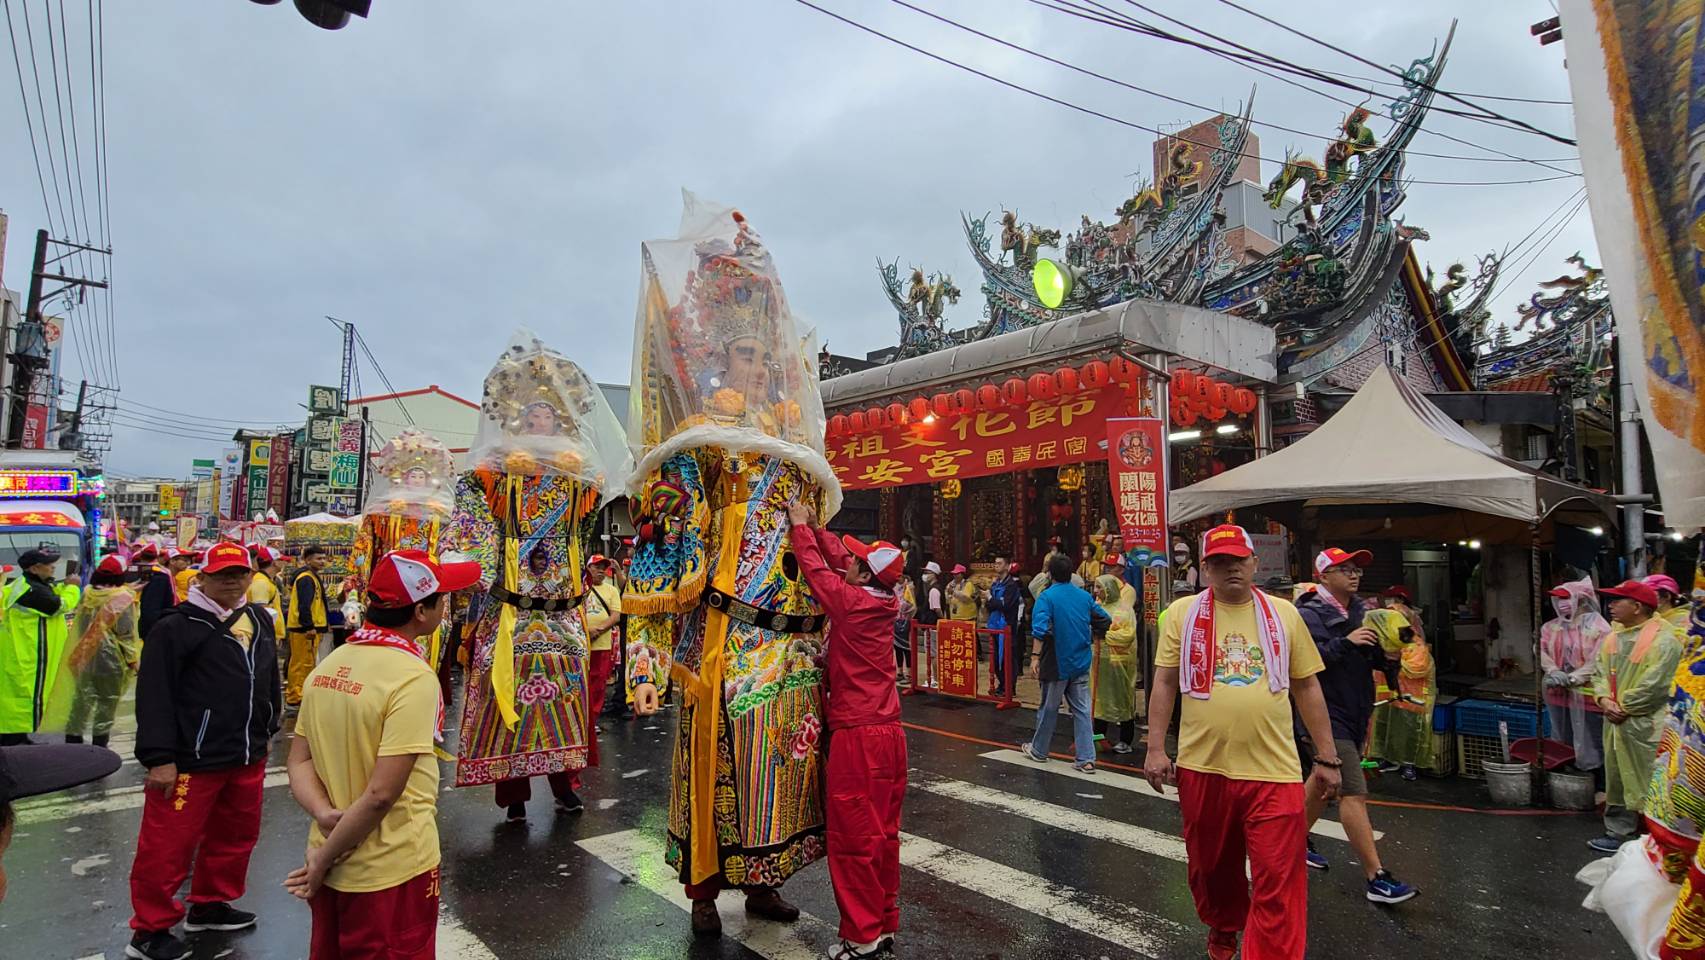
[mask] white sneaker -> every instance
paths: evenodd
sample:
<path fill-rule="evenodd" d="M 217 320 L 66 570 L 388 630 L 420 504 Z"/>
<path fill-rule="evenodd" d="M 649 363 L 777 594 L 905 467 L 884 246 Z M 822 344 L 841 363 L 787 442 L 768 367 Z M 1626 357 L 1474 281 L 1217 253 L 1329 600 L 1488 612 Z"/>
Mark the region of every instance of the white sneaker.
<path fill-rule="evenodd" d="M 853 944 L 842 939 L 838 944 L 830 949 L 827 955 L 830 960 L 856 960 L 860 958 L 873 957 L 883 952 L 886 941 L 881 940 L 868 944 Z"/>
<path fill-rule="evenodd" d="M 1020 751 L 1029 759 L 1038 763 L 1046 763 L 1050 759 L 1045 755 L 1038 755 L 1034 750 L 1030 742 L 1026 741 L 1021 743 L 1019 746 Z"/>

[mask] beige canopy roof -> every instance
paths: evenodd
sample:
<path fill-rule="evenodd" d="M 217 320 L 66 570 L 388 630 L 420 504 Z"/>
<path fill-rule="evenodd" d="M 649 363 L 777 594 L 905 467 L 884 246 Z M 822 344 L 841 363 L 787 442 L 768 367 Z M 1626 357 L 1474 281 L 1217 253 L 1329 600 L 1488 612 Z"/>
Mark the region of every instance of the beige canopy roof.
<path fill-rule="evenodd" d="M 1610 498 L 1498 456 L 1387 367 L 1382 365 L 1336 415 L 1296 444 L 1170 494 L 1170 519 L 1174 524 L 1233 509 L 1279 504 L 1294 508 L 1362 504 L 1426 504 L 1528 523 L 1542 522 L 1564 504 L 1593 516 L 1592 523 L 1614 518 L 1614 506 Z"/>

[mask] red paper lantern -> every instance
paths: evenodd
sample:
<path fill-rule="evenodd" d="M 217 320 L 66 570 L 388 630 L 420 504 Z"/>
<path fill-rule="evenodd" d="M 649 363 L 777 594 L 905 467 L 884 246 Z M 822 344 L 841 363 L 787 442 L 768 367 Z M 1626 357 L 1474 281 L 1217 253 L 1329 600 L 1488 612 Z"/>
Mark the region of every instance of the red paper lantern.
<path fill-rule="evenodd" d="M 1244 387 L 1239 387 L 1233 391 L 1230 402 L 1228 406 L 1231 411 L 1239 416 L 1244 416 L 1254 411 L 1258 402 L 1258 398 L 1254 391 Z"/>
<path fill-rule="evenodd" d="M 1076 369 L 1069 367 L 1063 367 L 1056 370 L 1053 375 L 1055 385 L 1059 393 L 1068 394 L 1077 392 L 1080 388 L 1080 378 Z"/>
<path fill-rule="evenodd" d="M 930 400 L 922 397 L 912 398 L 909 404 L 909 412 L 912 419 L 916 421 L 922 421 L 931 414 Z"/>
<path fill-rule="evenodd" d="M 1197 421 L 1197 413 L 1184 397 L 1174 397 L 1170 404 L 1170 415 L 1173 425 L 1179 427 L 1189 427 Z"/>
<path fill-rule="evenodd" d="M 853 411 L 847 418 L 848 429 L 853 433 L 863 433 L 866 427 L 864 411 Z"/>
<path fill-rule="evenodd" d="M 1196 400 L 1202 403 L 1206 403 L 1212 398 L 1215 382 L 1210 378 L 1199 375 L 1193 379 L 1190 395 Z"/>
<path fill-rule="evenodd" d="M 1016 378 L 1011 378 L 1004 382 L 1001 388 L 1002 400 L 1009 405 L 1016 405 L 1024 403 L 1027 398 L 1026 386 L 1023 380 Z"/>
<path fill-rule="evenodd" d="M 976 398 L 974 392 L 967 388 L 963 388 L 953 393 L 954 413 L 970 413 L 976 408 Z"/>
<path fill-rule="evenodd" d="M 1116 356 L 1109 362 L 1109 368 L 1113 381 L 1120 383 L 1126 383 L 1135 380 L 1140 372 L 1138 367 L 1122 356 Z"/>
<path fill-rule="evenodd" d="M 1210 401 L 1217 406 L 1229 408 L 1233 389 L 1229 384 L 1221 381 L 1214 381 Z"/>
<path fill-rule="evenodd" d="M 1181 370 L 1171 374 L 1170 384 L 1173 394 L 1189 397 L 1193 394 L 1198 375 L 1191 371 Z"/>
<path fill-rule="evenodd" d="M 875 430 L 879 430 L 886 426 L 886 417 L 883 408 L 878 406 L 874 406 L 865 410 L 865 416 L 866 422 L 870 429 Z"/>
<path fill-rule="evenodd" d="M 1092 360 L 1083 365 L 1080 372 L 1080 378 L 1084 388 L 1093 390 L 1103 388 L 1109 381 L 1109 371 L 1108 366 L 1105 362 L 1098 360 Z"/>
<path fill-rule="evenodd" d="M 886 422 L 890 425 L 904 425 L 907 421 L 907 413 L 905 405 L 895 402 L 888 405 L 886 409 Z"/>
<path fill-rule="evenodd" d="M 1033 398 L 1045 400 L 1057 396 L 1057 389 L 1052 376 L 1046 373 L 1038 372 L 1028 378 L 1027 385 L 1029 393 Z"/>
<path fill-rule="evenodd" d="M 939 417 L 946 417 L 952 414 L 954 410 L 952 395 L 945 393 L 938 393 L 931 398 L 930 405 L 935 415 Z"/>
<path fill-rule="evenodd" d="M 1000 391 L 991 384 L 986 384 L 979 387 L 976 392 L 976 406 L 978 410 L 988 411 L 998 409 L 1002 404 Z"/>
<path fill-rule="evenodd" d="M 847 416 L 843 414 L 836 414 L 831 419 L 829 425 L 829 435 L 834 436 L 844 435 L 848 427 Z"/>

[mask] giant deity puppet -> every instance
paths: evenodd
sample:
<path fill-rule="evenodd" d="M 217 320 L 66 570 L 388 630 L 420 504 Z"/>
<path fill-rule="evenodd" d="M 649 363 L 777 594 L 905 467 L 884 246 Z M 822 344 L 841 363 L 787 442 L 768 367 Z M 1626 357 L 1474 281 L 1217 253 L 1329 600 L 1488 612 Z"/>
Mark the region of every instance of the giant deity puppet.
<path fill-rule="evenodd" d="M 454 516 L 441 544 L 481 563 L 485 595 L 472 634 L 455 785 L 496 784 L 497 802 L 512 820 L 524 819 L 532 776 L 547 776 L 556 800 L 573 809 L 572 775 L 587 765 L 591 734 L 586 678 L 589 651 L 582 604 L 586 590 L 584 572 L 597 515 L 633 467 L 618 422 L 598 387 L 578 366 L 524 331 L 518 333 L 485 380 L 480 422 L 468 464 L 456 487 Z"/>
<path fill-rule="evenodd" d="M 440 555 L 440 541 L 454 505 L 455 459 L 444 443 L 423 431 L 411 428 L 396 434 L 375 456 L 372 463 L 372 487 L 363 513 L 350 562 L 355 596 L 364 596 L 373 564 L 387 553 L 397 550 L 420 550 L 435 558 Z M 434 634 L 430 661 L 436 669 L 440 661 L 440 641 Z"/>
<path fill-rule="evenodd" d="M 672 681 L 681 695 L 664 854 L 694 901 L 694 932 L 716 933 L 715 893 L 726 886 L 747 890 L 749 910 L 777 920 L 798 915 L 775 891 L 791 874 L 824 854 L 820 735 L 823 729 L 822 614 L 789 550 L 787 504 L 802 500 L 827 519 L 838 510 L 842 492 L 823 450 L 823 417 L 812 346 L 796 329 L 768 252 L 739 212 L 702 203 L 689 194 L 679 239 L 644 243 L 629 425 L 630 443 L 640 458 L 628 492 L 642 529 L 622 607 L 628 616 L 627 674 L 638 713 L 654 712 L 659 688 Z"/>

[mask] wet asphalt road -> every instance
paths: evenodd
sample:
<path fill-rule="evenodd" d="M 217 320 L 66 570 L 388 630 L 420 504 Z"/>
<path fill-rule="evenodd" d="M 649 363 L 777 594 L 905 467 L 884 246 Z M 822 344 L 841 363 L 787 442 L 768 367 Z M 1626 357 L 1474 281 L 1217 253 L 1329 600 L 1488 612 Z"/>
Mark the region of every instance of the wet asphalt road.
<path fill-rule="evenodd" d="M 1025 737 L 1034 714 L 919 696 L 905 700 L 912 770 L 904 821 L 901 956 L 939 958 L 1182 958 L 1203 956 L 1203 936 L 1186 887 L 1178 806 L 1112 768 L 1085 780 L 1058 760 L 1040 768 L 997 746 Z M 717 943 L 693 943 L 678 885 L 660 858 L 672 717 L 643 721 L 604 720 L 603 768 L 589 773 L 582 816 L 556 815 L 541 782 L 526 825 L 505 825 L 488 789 L 446 790 L 440 801 L 445 883 L 438 955 L 446 960 L 721 958 L 793 960 L 822 956 L 833 941 L 836 912 L 825 865 L 811 865 L 783 890 L 808 915 L 792 928 L 744 920 L 737 896 L 723 897 L 726 936 Z M 1367 904 L 1348 846 L 1323 823 L 1315 840 L 1334 868 L 1310 875 L 1310 958 L 1620 957 L 1627 954 L 1607 920 L 1578 907 L 1585 890 L 1572 877 L 1590 855 L 1583 842 L 1598 831 L 1593 815 L 1506 816 L 1436 807 L 1485 805 L 1477 782 L 1383 779 L 1374 784 L 1376 799 L 1429 806 L 1377 806 L 1373 812 L 1386 865 L 1424 893 L 1396 909 Z M 13 887 L 0 908 L 0 958 L 119 958 L 128 936 L 128 874 L 140 812 L 141 770 L 131 761 L 109 780 L 66 795 L 27 801 L 7 861 Z M 194 955 L 205 960 L 281 960 L 306 956 L 309 912 L 279 887 L 302 854 L 306 824 L 285 788 L 280 743 L 267 787 L 263 827 L 242 906 L 260 913 L 259 928 L 244 934 L 199 934 Z M 1068 750 L 1069 724 L 1062 722 L 1055 749 Z"/>

